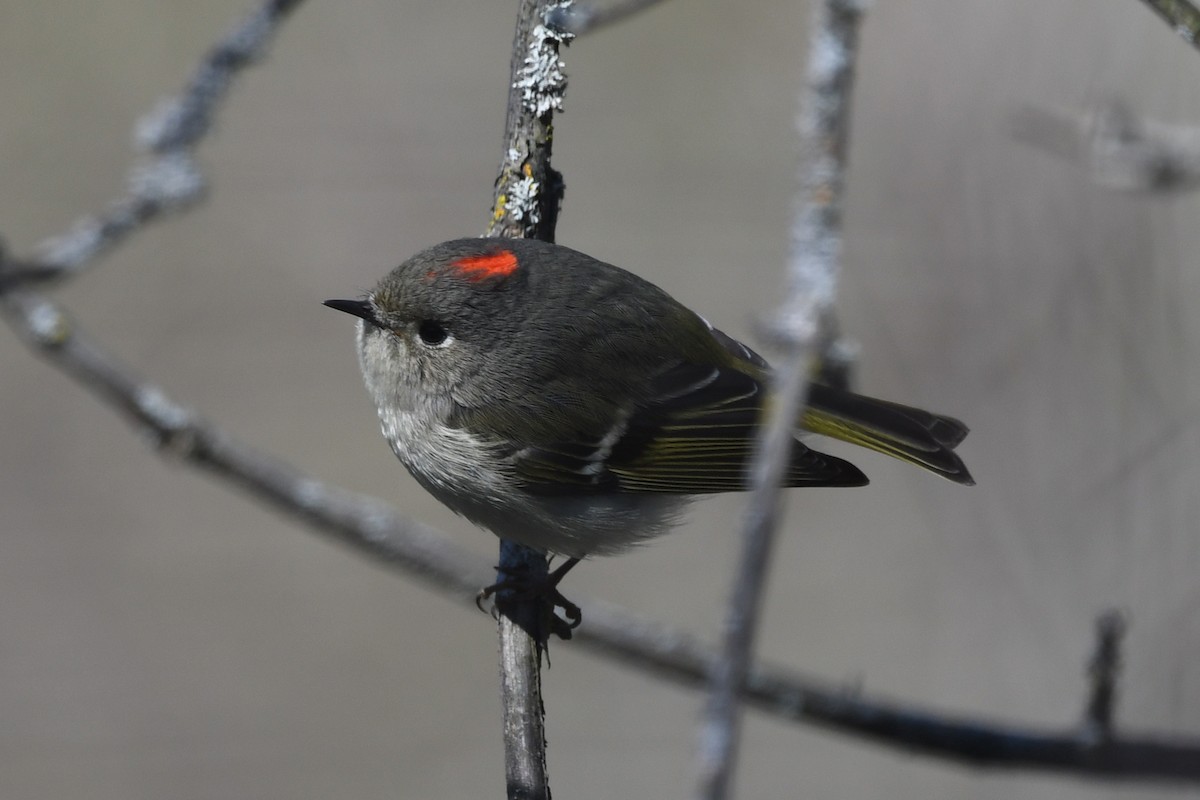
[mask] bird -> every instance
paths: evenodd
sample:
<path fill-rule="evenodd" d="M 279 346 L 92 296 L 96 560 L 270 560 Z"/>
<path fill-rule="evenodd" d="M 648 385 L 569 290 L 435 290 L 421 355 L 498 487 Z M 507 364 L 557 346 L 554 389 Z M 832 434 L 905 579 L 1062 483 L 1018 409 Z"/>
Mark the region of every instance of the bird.
<path fill-rule="evenodd" d="M 357 317 L 357 350 L 362 374 L 388 444 L 416 481 L 446 506 L 503 539 L 567 559 L 556 578 L 586 557 L 619 554 L 672 528 L 695 496 L 748 490 L 757 433 L 769 402 L 770 366 L 765 359 L 644 278 L 565 246 L 531 239 L 467 238 L 444 242 L 417 253 L 390 272 L 363 297 L 325 301 L 325 305 Z M 955 418 L 813 382 L 796 428 L 873 449 L 965 486 L 975 482 L 955 450 L 969 430 Z M 859 467 L 793 439 L 784 481 L 786 487 L 857 487 L 869 482 Z"/>

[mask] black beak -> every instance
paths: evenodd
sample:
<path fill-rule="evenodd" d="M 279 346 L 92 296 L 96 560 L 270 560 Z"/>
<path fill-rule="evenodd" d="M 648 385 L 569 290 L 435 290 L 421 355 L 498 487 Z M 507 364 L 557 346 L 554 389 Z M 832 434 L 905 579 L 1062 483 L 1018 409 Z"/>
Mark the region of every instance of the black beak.
<path fill-rule="evenodd" d="M 365 300 L 354 300 L 333 299 L 324 301 L 324 305 L 329 307 L 352 315 L 373 323 L 375 320 L 375 313 L 370 303 Z"/>

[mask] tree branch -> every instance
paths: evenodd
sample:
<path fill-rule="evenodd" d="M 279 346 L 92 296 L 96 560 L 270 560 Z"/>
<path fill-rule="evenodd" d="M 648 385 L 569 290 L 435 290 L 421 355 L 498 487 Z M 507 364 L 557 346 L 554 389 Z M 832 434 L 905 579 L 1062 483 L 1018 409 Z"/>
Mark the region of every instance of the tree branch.
<path fill-rule="evenodd" d="M 1109 610 L 1100 615 L 1096 622 L 1096 647 L 1088 666 L 1088 674 L 1090 681 L 1090 690 L 1084 718 L 1085 729 L 1099 739 L 1107 739 L 1112 736 L 1114 728 L 1117 686 L 1121 665 L 1120 645 L 1127 627 L 1125 617 L 1119 611 Z"/>
<path fill-rule="evenodd" d="M 303 0 L 267 0 L 216 44 L 199 65 L 180 94 L 162 100 L 156 108 L 137 123 L 134 139 L 139 156 L 127 175 L 125 194 L 109 204 L 104 212 L 78 220 L 67 233 L 43 243 L 40 257 L 20 268 L 7 271 L 7 283 L 46 283 L 61 280 L 80 272 L 146 224 L 187 207 L 202 198 L 207 185 L 194 161 L 193 152 L 209 131 L 215 114 L 238 73 L 262 59 L 279 25 Z"/>
<path fill-rule="evenodd" d="M 581 36 L 624 20 L 633 15 L 659 4 L 663 0 L 625 0 L 606 6 L 599 6 L 594 3 L 578 3 L 568 6 L 560 6 L 548 19 L 549 23 L 559 30 L 568 32 L 574 36 Z"/>
<path fill-rule="evenodd" d="M 521 0 L 511 65 L 511 78 L 505 126 L 505 149 L 493 198 L 493 210 L 486 236 L 540 239 L 553 242 L 558 212 L 564 189 L 561 176 L 550 165 L 553 135 L 553 112 L 561 109 L 566 86 L 564 66 L 559 54 L 559 45 L 569 43 L 574 34 L 557 30 L 546 23 L 547 15 L 570 5 L 570 0 L 560 4 L 549 0 Z"/>
<path fill-rule="evenodd" d="M 740 731 L 740 692 L 749 669 L 766 580 L 766 571 L 778 521 L 781 487 L 793 446 L 795 425 L 807 394 L 808 378 L 822 319 L 832 309 L 841 249 L 841 215 L 850 106 L 859 21 L 865 4 L 860 0 L 823 0 L 815 9 L 805 85 L 800 102 L 799 132 L 802 147 L 800 171 L 800 206 L 793 225 L 788 280 L 788 296 L 772 327 L 773 336 L 786 352 L 772 380 L 774 393 L 769 416 L 760 434 L 744 530 L 744 549 L 725 628 L 722 656 L 715 666 L 699 749 L 699 797 L 720 800 L 729 796 Z"/>
<path fill-rule="evenodd" d="M 61 310 L 41 295 L 23 289 L 0 294 L 0 314 L 32 349 L 130 421 L 165 456 L 201 470 L 365 556 L 423 580 L 426 585 L 473 609 L 476 590 L 492 576 L 486 562 L 454 545 L 446 536 L 401 514 L 382 501 L 329 486 L 241 442 L 169 398 L 158 387 L 142 381 L 71 322 Z M 777 668 L 762 666 L 749 670 L 743 693 L 748 704 L 777 717 L 815 724 L 897 749 L 979 768 L 1035 771 L 1089 777 L 1200 783 L 1200 740 L 1152 734 L 1115 736 L 1101 741 L 1081 730 L 1046 731 L 985 720 L 949 717 L 930 710 L 868 698 L 859 693 L 840 690 Z M 605 603 L 585 602 L 587 624 L 576 631 L 573 641 L 605 657 L 698 689 L 712 670 L 718 652 L 681 631 Z"/>
<path fill-rule="evenodd" d="M 513 46 L 505 130 L 505 149 L 493 198 L 493 213 L 485 235 L 495 237 L 533 238 L 553 242 L 563 191 L 562 176 L 551 167 L 554 111 L 561 110 L 567 81 L 558 47 L 574 38 L 571 33 L 558 30 L 549 23 L 549 15 L 570 5 L 570 0 L 521 0 Z M 543 651 L 554 617 L 554 608 L 546 609 L 544 598 L 500 592 L 496 599 L 498 618 L 507 793 L 510 800 L 550 800 L 546 766 L 544 720 L 540 670 Z M 501 541 L 498 582 L 510 575 L 524 575 L 535 581 L 547 579 L 548 565 L 545 555 L 510 542 Z"/>
<path fill-rule="evenodd" d="M 257 451 L 209 423 L 169 397 L 157 386 L 141 379 L 82 331 L 67 314 L 45 297 L 29 290 L 15 289 L 0 295 L 0 315 L 33 350 L 123 416 L 165 457 L 198 468 L 375 559 L 396 566 L 467 603 L 490 574 L 480 565 L 463 569 L 471 561 L 442 534 L 403 515 L 381 501 L 327 485 L 266 454 Z"/>
<path fill-rule="evenodd" d="M 130 422 L 163 456 L 199 470 L 372 559 L 403 571 L 470 608 L 478 588 L 491 577 L 490 567 L 431 528 L 414 521 L 383 502 L 325 484 L 227 434 L 166 395 L 156 384 L 143 380 L 79 328 L 60 307 L 22 284 L 33 271 L 55 269 L 55 262 L 9 259 L 0 251 L 0 316 L 30 349 Z M 944 714 L 831 687 L 777 668 L 762 666 L 750 668 L 742 692 L 747 704 L 778 717 L 815 724 L 898 750 L 972 767 L 1137 781 L 1200 783 L 1200 739 L 1153 734 L 1117 734 L 1099 740 L 1087 727 L 1046 730 Z M 587 624 L 575 633 L 576 644 L 633 667 L 698 689 L 713 669 L 716 650 L 675 629 L 604 603 L 587 603 Z M 299 2 L 267 2 L 260 11 L 272 25 Z M 104 248 L 79 248 L 80 267 L 97 257 Z"/>
<path fill-rule="evenodd" d="M 1194 47 L 1200 50 L 1200 10 L 1188 0 L 1140 0 L 1155 12 L 1173 28 L 1183 39 Z"/>
<path fill-rule="evenodd" d="M 1149 734 L 1127 734 L 1099 740 L 1087 726 L 1054 730 L 1009 724 L 993 720 L 948 715 L 942 712 L 865 696 L 858 690 L 840 689 L 777 667 L 762 665 L 751 667 L 741 691 L 746 704 L 777 717 L 808 723 L 897 750 L 979 769 L 1032 772 L 1129 781 L 1155 781 L 1194 784 L 1200 781 L 1200 739 Z M 578 643 L 629 665 L 694 688 L 704 686 L 721 653 L 682 632 L 602 602 L 585 603 L 586 623 L 575 635 Z"/>
<path fill-rule="evenodd" d="M 1012 130 L 1017 139 L 1081 166 L 1095 184 L 1118 190 L 1166 194 L 1193 191 L 1200 186 L 1200 131 L 1191 126 L 1169 125 L 1158 121 L 1141 119 L 1122 103 L 1112 102 L 1085 114 L 1032 107 L 1020 108 L 1012 117 Z"/>

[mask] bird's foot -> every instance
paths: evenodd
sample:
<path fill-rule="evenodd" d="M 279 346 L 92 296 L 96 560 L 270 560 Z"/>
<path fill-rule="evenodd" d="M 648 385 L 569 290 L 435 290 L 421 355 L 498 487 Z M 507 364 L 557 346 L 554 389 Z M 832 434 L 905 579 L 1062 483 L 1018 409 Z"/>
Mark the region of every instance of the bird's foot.
<path fill-rule="evenodd" d="M 534 575 L 527 570 L 496 568 L 504 573 L 503 579 L 481 589 L 476 597 L 476 605 L 484 612 L 483 602 L 494 597 L 493 615 L 506 612 L 521 600 L 532 600 L 537 603 L 542 624 L 541 628 L 565 640 L 571 638 L 573 629 L 580 625 L 582 618 L 581 609 L 562 594 L 557 587 L 562 579 L 578 562 L 579 558 L 571 558 L 544 575 Z M 556 612 L 562 609 L 562 617 Z"/>

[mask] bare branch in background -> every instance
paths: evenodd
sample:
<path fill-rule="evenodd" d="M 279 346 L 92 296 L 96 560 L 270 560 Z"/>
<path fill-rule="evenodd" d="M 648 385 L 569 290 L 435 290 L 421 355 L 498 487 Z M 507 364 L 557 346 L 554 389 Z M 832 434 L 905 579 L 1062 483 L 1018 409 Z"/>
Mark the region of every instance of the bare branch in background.
<path fill-rule="evenodd" d="M 1172 27 L 1183 39 L 1194 47 L 1200 50 L 1200 10 L 1188 0 L 1140 0 L 1154 11 Z"/>
<path fill-rule="evenodd" d="M 855 382 L 855 366 L 859 358 L 860 350 L 858 342 L 844 334 L 834 309 L 830 308 L 822 316 L 817 342 L 815 347 L 816 363 L 811 377 L 815 382 L 848 391 L 852 390 Z"/>
<path fill-rule="evenodd" d="M 99 247 L 77 246 L 78 264 L 62 270 L 58 262 L 8 258 L 0 250 L 0 315 L 29 348 L 129 421 L 164 457 L 197 469 L 374 560 L 414 576 L 471 609 L 477 588 L 493 576 L 488 563 L 458 548 L 444 536 L 377 500 L 327 485 L 239 441 L 168 396 L 151 381 L 140 378 L 79 328 L 64 310 L 23 283 L 69 277 L 140 227 L 140 222 Z M 776 668 L 754 667 L 747 674 L 742 695 L 751 706 L 778 717 L 815 724 L 901 751 L 974 767 L 1141 781 L 1200 783 L 1200 740 L 1156 734 L 1096 736 L 1092 725 L 1053 731 L 964 718 L 865 697 L 859 692 L 831 687 Z M 587 603 L 587 624 L 576 631 L 574 642 L 603 656 L 697 689 L 704 684 L 717 658 L 716 650 L 681 632 L 607 604 Z M 257 54 L 284 14 L 299 3 L 271 0 L 214 49 L 199 72 L 229 68 L 231 78 L 248 51 Z M 193 148 L 210 128 L 220 94 L 198 90 L 221 83 L 193 78 L 181 105 L 194 109 L 163 129 L 177 132 L 160 140 Z M 1112 685 L 1116 660 L 1100 659 L 1094 686 Z M 1112 718 L 1108 712 L 1090 712 L 1089 719 Z"/>
<path fill-rule="evenodd" d="M 1128 627 L 1125 618 L 1119 611 L 1109 610 L 1100 615 L 1096 622 L 1096 648 L 1088 665 L 1090 689 L 1084 720 L 1086 729 L 1099 739 L 1108 739 L 1113 735 L 1117 692 L 1117 683 L 1121 666 L 1120 644 Z"/>
<path fill-rule="evenodd" d="M 701 732 L 698 755 L 699 797 L 720 800 L 729 796 L 740 733 L 740 695 L 751 661 L 769 560 L 778 521 L 781 487 L 794 439 L 795 425 L 807 395 L 809 369 L 815 354 L 822 320 L 832 308 L 840 259 L 842 203 L 850 107 L 859 24 L 865 5 L 861 0 L 822 0 L 815 8 L 805 84 L 801 94 L 799 124 L 801 147 L 799 206 L 793 227 L 788 268 L 787 297 L 777 319 L 772 321 L 772 336 L 784 351 L 772 380 L 773 397 L 768 418 L 760 433 L 753 471 L 753 490 L 746 513 L 743 553 L 726 621 L 722 654 L 712 674 L 711 694 Z"/>
<path fill-rule="evenodd" d="M 14 331 L 42 357 L 80 383 L 82 387 L 119 412 L 165 457 L 207 472 L 221 480 L 384 563 L 392 564 L 467 603 L 490 574 L 441 534 L 402 515 L 383 502 L 324 484 L 287 464 L 247 446 L 168 397 L 158 386 L 137 376 L 78 327 L 64 311 L 40 294 L 19 288 L 0 295 L 0 311 Z"/>
<path fill-rule="evenodd" d="M 159 388 L 138 378 L 72 323 L 59 308 L 40 295 L 22 289 L 0 297 L 5 319 L 34 350 L 121 414 L 168 458 L 199 469 L 371 559 L 423 580 L 425 584 L 473 610 L 476 591 L 492 574 L 487 562 L 453 544 L 448 537 L 401 514 L 384 502 L 327 485 L 266 454 L 256 451 L 167 397 Z M 742 691 L 747 704 L 778 717 L 818 725 L 895 749 L 979 768 L 1034 771 L 1081 776 L 1200 783 L 1200 740 L 1150 734 L 1113 736 L 1100 741 L 1086 730 L 1047 731 L 984 720 L 950 717 L 931 710 L 877 700 L 772 667 L 751 668 Z M 585 625 L 576 630 L 572 641 L 603 656 L 693 688 L 702 688 L 717 658 L 717 650 L 680 631 L 607 603 L 587 602 Z"/>
<path fill-rule="evenodd" d="M 564 4 L 547 17 L 549 24 L 561 31 L 569 32 L 572 36 L 581 36 L 624 20 L 633 15 L 657 5 L 663 0 L 625 0 L 604 7 L 594 3 L 576 3 L 569 5 Z"/>
<path fill-rule="evenodd" d="M 78 220 L 67 233 L 43 243 L 40 257 L 20 269 L 8 271 L 7 282 L 41 283 L 59 280 L 80 272 L 139 228 L 165 215 L 180 210 L 202 198 L 206 183 L 193 159 L 193 151 L 210 129 L 215 113 L 237 74 L 263 57 L 278 26 L 303 0 L 269 0 L 220 40 L 200 64 L 181 93 L 164 100 L 136 125 L 135 143 L 140 156 L 127 175 L 125 194 L 111 203 L 104 212 Z"/>
<path fill-rule="evenodd" d="M 1021 109 L 1013 116 L 1013 131 L 1018 139 L 1082 166 L 1096 184 L 1120 190 L 1163 193 L 1190 191 L 1200 187 L 1200 129 L 1190 126 L 1175 126 L 1138 118 L 1131 110 L 1119 103 L 1112 103 L 1089 114 L 1074 114 L 1063 111 L 1029 107 Z"/>
<path fill-rule="evenodd" d="M 1100 740 L 1086 728 L 1041 729 L 989 720 L 950 716 L 941 712 L 864 696 L 859 689 L 841 689 L 771 666 L 758 666 L 750 668 L 741 694 L 748 705 L 781 718 L 810 723 L 899 751 L 979 769 L 1117 779 L 1124 781 L 1154 781 L 1193 785 L 1200 781 L 1200 739 L 1154 735 L 1122 735 Z M 720 653 L 690 636 L 605 603 L 585 603 L 587 623 L 577 631 L 575 640 L 605 655 L 697 689 L 705 685 Z"/>

